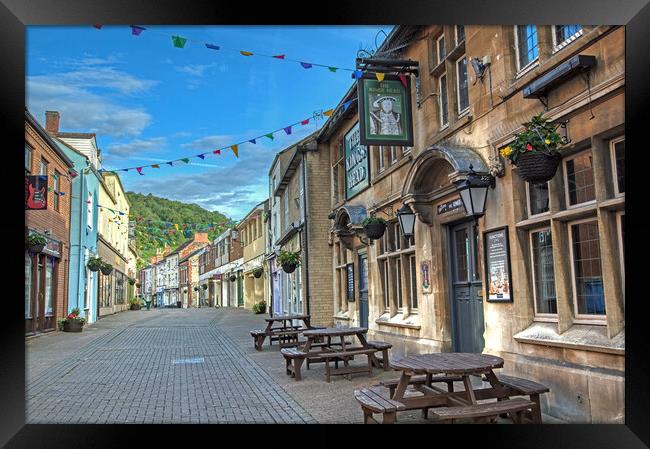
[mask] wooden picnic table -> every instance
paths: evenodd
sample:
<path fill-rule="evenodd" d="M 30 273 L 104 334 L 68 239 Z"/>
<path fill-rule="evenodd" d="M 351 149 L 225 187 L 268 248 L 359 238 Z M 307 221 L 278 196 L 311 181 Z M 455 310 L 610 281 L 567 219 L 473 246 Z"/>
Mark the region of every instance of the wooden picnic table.
<path fill-rule="evenodd" d="M 305 330 L 313 328 L 310 323 L 310 315 L 304 314 L 288 314 L 284 315 L 277 315 L 265 318 L 267 324 L 266 329 L 250 331 L 255 340 L 255 349 L 261 350 L 265 339 L 269 337 L 270 346 L 274 340 L 279 341 L 281 348 L 290 345 L 294 346 L 298 341 L 298 334 Z M 304 325 L 293 325 L 293 320 L 302 321 Z"/>

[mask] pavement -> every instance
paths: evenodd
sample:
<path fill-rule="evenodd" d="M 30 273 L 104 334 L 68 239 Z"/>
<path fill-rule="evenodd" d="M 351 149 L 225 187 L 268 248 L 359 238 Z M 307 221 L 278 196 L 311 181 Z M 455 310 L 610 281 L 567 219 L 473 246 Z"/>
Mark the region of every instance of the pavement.
<path fill-rule="evenodd" d="M 26 420 L 28 424 L 120 423 L 362 423 L 362 412 L 353 395 L 354 389 L 372 386 L 381 380 L 399 377 L 396 372 L 373 369 L 373 375 L 355 374 L 350 381 L 342 376 L 333 377 L 331 384 L 325 381 L 324 364 L 312 365 L 308 371 L 303 364 L 303 380 L 298 382 L 286 375 L 284 360 L 277 345 L 270 346 L 267 338 L 262 351 L 255 351 L 250 330 L 265 327 L 264 314 L 258 316 L 247 310 L 234 308 L 203 308 L 199 309 L 158 309 L 122 312 L 86 326 L 81 333 L 56 332 L 28 339 L 26 343 Z M 398 413 L 398 423 L 432 423 L 431 419 L 423 420 L 420 410 Z M 366 357 L 360 357 L 350 365 L 366 365 Z"/>

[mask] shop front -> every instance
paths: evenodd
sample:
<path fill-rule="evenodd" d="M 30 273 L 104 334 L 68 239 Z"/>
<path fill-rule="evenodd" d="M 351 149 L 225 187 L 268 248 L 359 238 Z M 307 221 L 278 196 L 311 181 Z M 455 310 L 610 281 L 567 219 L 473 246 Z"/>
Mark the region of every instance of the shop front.
<path fill-rule="evenodd" d="M 112 271 L 107 275 L 98 270 L 98 305 L 97 309 L 99 318 L 129 309 L 127 294 L 128 296 L 128 276 L 124 273 L 127 273 L 127 260 L 121 256 L 113 246 L 108 244 L 100 235 L 97 242 L 98 255 L 106 262 L 110 263 L 113 267 Z"/>

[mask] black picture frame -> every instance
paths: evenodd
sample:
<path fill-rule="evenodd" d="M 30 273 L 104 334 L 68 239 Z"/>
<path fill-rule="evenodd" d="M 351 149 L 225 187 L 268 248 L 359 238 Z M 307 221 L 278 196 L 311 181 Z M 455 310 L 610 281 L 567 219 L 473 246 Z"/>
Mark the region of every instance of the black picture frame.
<path fill-rule="evenodd" d="M 414 142 L 413 129 L 413 116 L 412 111 L 411 88 L 412 85 L 410 76 L 405 76 L 406 84 L 405 88 L 397 75 L 385 74 L 383 82 L 388 82 L 405 90 L 402 94 L 405 101 L 406 113 L 406 120 L 405 125 L 406 135 L 406 139 L 388 139 L 376 138 L 368 139 L 368 129 L 366 125 L 366 120 L 368 111 L 365 105 L 366 100 L 364 94 L 365 85 L 369 82 L 378 82 L 375 73 L 364 73 L 357 81 L 357 88 L 359 115 L 360 137 L 360 144 L 369 147 L 382 145 L 412 147 Z"/>
<path fill-rule="evenodd" d="M 484 296 L 487 302 L 513 302 L 514 296 L 512 286 L 512 281 L 510 257 L 509 238 L 508 225 L 487 230 L 482 233 L 483 245 L 483 268 L 485 284 Z M 505 267 L 503 274 L 507 274 L 507 279 L 508 293 L 507 297 L 499 298 L 498 295 L 504 295 L 504 293 L 492 294 L 497 298 L 491 298 L 490 293 L 491 275 L 490 254 L 495 251 L 499 243 L 504 246 L 503 250 L 505 253 L 503 256 Z M 494 246 L 491 247 L 490 236 L 501 234 L 499 241 L 495 239 Z"/>
<path fill-rule="evenodd" d="M 346 266 L 346 275 L 347 273 L 346 279 L 347 283 L 346 288 L 346 299 L 350 302 L 355 302 L 355 289 L 354 285 L 355 281 L 354 276 L 354 264 L 349 262 Z"/>

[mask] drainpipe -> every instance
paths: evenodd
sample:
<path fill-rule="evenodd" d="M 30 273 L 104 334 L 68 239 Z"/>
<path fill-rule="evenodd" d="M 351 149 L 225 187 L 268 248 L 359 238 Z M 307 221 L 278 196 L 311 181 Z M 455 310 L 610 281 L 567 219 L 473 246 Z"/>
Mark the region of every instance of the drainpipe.
<path fill-rule="evenodd" d="M 304 247 L 305 259 L 309 264 L 309 255 L 308 244 L 309 240 L 308 231 L 308 207 L 307 209 L 308 188 L 306 170 L 306 161 L 305 157 L 306 147 L 299 147 L 301 154 L 302 175 L 303 181 L 303 219 Z M 306 314 L 311 316 L 310 310 L 309 275 L 308 266 L 305 270 L 305 298 Z"/>

